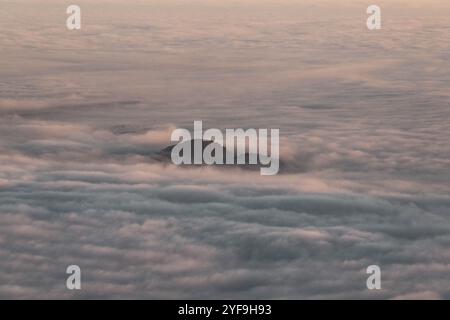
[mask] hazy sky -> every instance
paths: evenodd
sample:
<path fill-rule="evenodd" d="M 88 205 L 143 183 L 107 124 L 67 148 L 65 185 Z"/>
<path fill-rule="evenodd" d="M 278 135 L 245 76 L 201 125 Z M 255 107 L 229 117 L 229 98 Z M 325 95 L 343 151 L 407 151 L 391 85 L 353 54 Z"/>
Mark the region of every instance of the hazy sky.
<path fill-rule="evenodd" d="M 82 30 L 70 31 L 65 28 L 66 4 L 60 1 L 0 1 L 0 298 L 434 298 L 450 298 L 450 172 L 449 111 L 450 5 L 448 1 L 377 1 L 382 9 L 382 30 L 371 32 L 366 29 L 366 1 L 225 1 L 78 1 L 82 10 Z M 281 128 L 281 157 L 288 171 L 275 177 L 261 177 L 258 173 L 217 168 L 176 168 L 153 161 L 154 154 L 170 144 L 170 132 L 177 127 L 191 128 L 194 120 L 202 120 L 205 127 L 230 128 Z M 65 289 L 65 268 L 72 263 L 81 266 L 83 291 L 72 292 Z M 383 291 L 367 291 L 365 268 L 374 263 L 382 267 Z"/>

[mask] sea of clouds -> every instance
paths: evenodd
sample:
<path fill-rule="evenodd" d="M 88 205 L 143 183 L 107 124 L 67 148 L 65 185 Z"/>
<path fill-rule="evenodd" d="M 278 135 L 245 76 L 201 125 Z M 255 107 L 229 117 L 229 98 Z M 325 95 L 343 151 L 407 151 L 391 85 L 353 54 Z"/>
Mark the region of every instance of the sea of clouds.
<path fill-rule="evenodd" d="M 364 298 L 450 298 L 450 125 L 449 6 L 436 0 L 430 8 L 415 0 L 405 9 L 403 1 L 383 2 L 383 29 L 372 33 L 365 28 L 365 4 L 355 0 L 341 7 L 326 1 L 243 2 L 193 1 L 191 5 L 178 1 L 79 1 L 82 9 L 82 31 L 65 30 L 65 6 L 57 1 L 19 1 L 2 1 L 0 13 L 0 257 L 0 299 L 29 298 L 268 298 Z M 286 167 L 278 176 L 264 177 L 253 171 L 217 167 L 181 168 L 155 161 L 154 155 L 170 144 L 170 134 L 176 127 L 191 128 L 194 120 L 202 120 L 205 128 L 280 128 L 281 158 Z M 66 290 L 66 266 L 76 264 L 82 269 L 82 291 Z M 382 269 L 382 291 L 368 291 L 366 268 L 374 263 Z"/>

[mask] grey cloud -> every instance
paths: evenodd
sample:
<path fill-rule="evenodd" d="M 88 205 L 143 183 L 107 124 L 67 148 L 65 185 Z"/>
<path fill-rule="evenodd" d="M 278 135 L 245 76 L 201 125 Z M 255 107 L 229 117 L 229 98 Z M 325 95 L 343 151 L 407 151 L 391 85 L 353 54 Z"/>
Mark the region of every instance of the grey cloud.
<path fill-rule="evenodd" d="M 330 12 L 331 1 L 280 5 L 269 0 L 262 5 L 220 4 L 205 0 L 189 6 L 173 0 L 169 11 L 167 1 L 159 1 L 161 10 L 150 10 L 148 1 L 109 1 L 108 12 L 103 6 L 105 2 L 80 1 L 89 18 L 79 35 L 66 33 L 57 1 L 46 1 L 45 10 L 28 0 L 5 3 L 0 15 L 2 57 L 0 65 L 0 299 L 91 298 L 268 298 L 450 299 L 450 223 L 449 128 L 448 5 L 426 6 L 440 14 L 404 20 L 419 9 L 403 9 L 401 1 L 391 4 L 391 20 L 385 33 L 368 36 L 361 26 L 361 11 L 351 1 Z M 194 120 L 202 120 L 206 128 L 280 128 L 284 173 L 274 177 L 261 177 L 257 172 L 216 168 L 179 168 L 154 161 L 153 155 L 169 144 L 170 132 L 176 127 L 191 128 Z M 81 266 L 83 291 L 73 293 L 65 288 L 66 266 L 73 264 Z M 366 266 L 380 264 L 383 290 L 377 292 L 366 290 Z"/>

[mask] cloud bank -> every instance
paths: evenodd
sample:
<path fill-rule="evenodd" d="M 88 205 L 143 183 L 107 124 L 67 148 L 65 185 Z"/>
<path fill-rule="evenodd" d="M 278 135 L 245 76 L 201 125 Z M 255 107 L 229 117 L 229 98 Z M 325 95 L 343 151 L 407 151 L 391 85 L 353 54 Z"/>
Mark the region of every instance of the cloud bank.
<path fill-rule="evenodd" d="M 366 34 L 360 9 L 340 10 L 339 19 L 327 19 L 327 25 L 314 8 L 297 4 L 302 11 L 272 10 L 254 4 L 217 5 L 203 4 L 200 12 L 173 4 L 147 3 L 151 10 L 137 2 L 124 10 L 123 3 L 113 1 L 107 12 L 102 3 L 84 5 L 84 31 L 77 35 L 65 33 L 61 8 L 53 4 L 27 9 L 8 1 L 0 14 L 1 35 L 0 124 L 0 299 L 89 298 L 144 298 L 307 299 L 315 298 L 450 299 L 450 185 L 449 102 L 448 15 L 410 18 L 395 11 L 381 34 Z M 286 170 L 276 177 L 261 177 L 258 172 L 215 167 L 180 168 L 155 161 L 154 155 L 170 143 L 170 134 L 175 127 L 189 128 L 195 120 L 203 120 L 205 126 L 219 128 L 279 128 L 281 133 L 281 156 Z M 72 292 L 65 287 L 67 265 L 78 264 L 82 271 L 82 291 Z M 382 271 L 382 291 L 369 291 L 366 287 L 366 266 L 378 264 Z M 35 16 L 47 18 L 33 20 L 39 27 L 24 23 Z"/>

